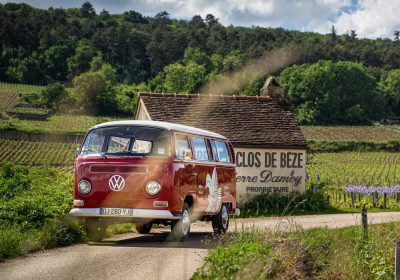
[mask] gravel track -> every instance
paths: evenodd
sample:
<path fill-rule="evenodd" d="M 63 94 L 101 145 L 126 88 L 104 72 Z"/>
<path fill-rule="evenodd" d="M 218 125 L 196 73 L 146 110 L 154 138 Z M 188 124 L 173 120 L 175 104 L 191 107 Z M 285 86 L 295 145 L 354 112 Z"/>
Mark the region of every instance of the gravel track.
<path fill-rule="evenodd" d="M 0 279 L 148 279 L 188 279 L 198 267 L 202 266 L 202 260 L 208 253 L 208 248 L 212 246 L 211 225 L 205 222 L 196 222 L 192 227 L 192 234 L 187 242 L 166 242 L 170 228 L 157 228 L 148 235 L 141 235 L 134 233 L 119 235 L 99 243 L 82 244 L 35 253 L 27 256 L 6 261 L 0 264 Z M 331 214 L 329 215 L 318 215 L 298 216 L 287 218 L 268 218 L 231 220 L 230 231 L 253 227 L 283 230 L 292 230 L 300 226 L 304 228 L 320 227 L 337 228 L 360 224 L 360 214 Z M 369 222 L 373 224 L 400 221 L 400 213 L 396 212 L 368 213 Z"/>

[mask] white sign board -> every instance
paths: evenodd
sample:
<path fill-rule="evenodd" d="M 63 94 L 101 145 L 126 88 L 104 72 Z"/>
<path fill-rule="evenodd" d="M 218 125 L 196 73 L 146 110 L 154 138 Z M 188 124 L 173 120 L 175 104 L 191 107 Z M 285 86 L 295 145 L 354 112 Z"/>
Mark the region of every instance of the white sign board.
<path fill-rule="evenodd" d="M 267 149 L 241 148 L 235 148 L 237 171 L 236 181 L 237 183 L 237 200 L 239 203 L 247 200 L 250 198 L 263 193 L 270 193 L 277 192 L 282 194 L 286 194 L 293 191 L 305 192 L 306 160 L 306 154 L 305 150 Z"/>

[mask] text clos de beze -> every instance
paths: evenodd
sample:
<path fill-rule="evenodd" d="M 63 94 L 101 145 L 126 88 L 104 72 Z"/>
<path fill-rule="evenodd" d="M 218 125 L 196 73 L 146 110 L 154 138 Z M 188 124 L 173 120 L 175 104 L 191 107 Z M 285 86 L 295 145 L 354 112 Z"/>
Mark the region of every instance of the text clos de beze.
<path fill-rule="evenodd" d="M 236 152 L 236 163 L 238 167 L 262 167 L 279 168 L 303 168 L 304 161 L 303 157 L 305 155 L 301 152 L 265 152 L 264 155 L 260 152 Z"/>

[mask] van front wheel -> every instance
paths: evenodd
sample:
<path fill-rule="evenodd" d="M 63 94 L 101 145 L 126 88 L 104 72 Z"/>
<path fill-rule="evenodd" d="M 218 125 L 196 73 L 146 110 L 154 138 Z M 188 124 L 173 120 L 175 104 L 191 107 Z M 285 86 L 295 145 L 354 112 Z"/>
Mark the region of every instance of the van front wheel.
<path fill-rule="evenodd" d="M 212 217 L 212 225 L 214 233 L 219 234 L 226 233 L 227 229 L 228 231 L 229 223 L 229 214 L 227 206 L 224 203 L 221 207 L 220 212 L 216 215 Z"/>
<path fill-rule="evenodd" d="M 93 242 L 98 242 L 102 241 L 105 236 L 107 227 L 108 226 L 97 219 L 90 219 L 90 218 L 85 220 L 85 227 L 88 239 Z"/>

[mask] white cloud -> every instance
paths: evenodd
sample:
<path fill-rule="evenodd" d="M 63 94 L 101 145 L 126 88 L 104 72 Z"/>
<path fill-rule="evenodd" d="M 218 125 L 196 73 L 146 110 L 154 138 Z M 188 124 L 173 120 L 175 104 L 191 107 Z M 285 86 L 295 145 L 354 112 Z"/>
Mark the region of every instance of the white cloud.
<path fill-rule="evenodd" d="M 400 30 L 400 21 L 399 17 L 400 7 L 400 1 L 396 0 L 392 1 L 384 0 L 365 0 L 360 2 L 357 10 L 350 13 L 343 13 L 330 24 L 334 24 L 339 33 L 345 33 L 350 30 L 355 30 L 359 37 L 375 38 L 382 37 L 393 38 L 393 34 L 395 30 Z"/>
<path fill-rule="evenodd" d="M 393 32 L 400 29 L 399 13 L 400 9 L 400 0 L 112 0 L 90 0 L 99 13 L 103 8 L 113 13 L 118 13 L 128 10 L 135 10 L 146 15 L 154 15 L 158 12 L 167 10 L 173 18 L 189 19 L 194 15 L 200 15 L 204 17 L 210 13 L 217 17 L 225 25 L 234 24 L 232 25 L 248 26 L 257 25 L 267 27 L 280 27 L 305 31 L 314 31 L 322 33 L 329 33 L 334 24 L 339 33 L 345 33 L 350 30 L 354 29 L 360 37 L 374 38 L 379 37 L 393 37 Z M 51 6 L 60 7 L 79 7 L 83 1 L 77 0 L 10 0 L 14 2 L 26 2 L 34 6 L 44 8 Z"/>
<path fill-rule="evenodd" d="M 221 23 L 227 25 L 231 24 L 249 26 L 255 25 L 277 27 L 282 27 L 294 29 L 311 30 L 315 27 L 327 23 L 327 19 L 339 13 L 341 8 L 351 5 L 350 0 L 263 0 L 192 0 L 182 1 L 180 0 L 151 0 L 149 1 L 136 1 L 132 8 L 140 6 L 147 12 L 158 12 L 161 6 L 171 13 L 171 16 L 178 18 L 189 18 L 194 15 L 199 14 L 204 17 L 207 14 L 211 13 L 215 16 L 220 19 Z M 168 1 L 168 5 L 164 4 Z"/>

